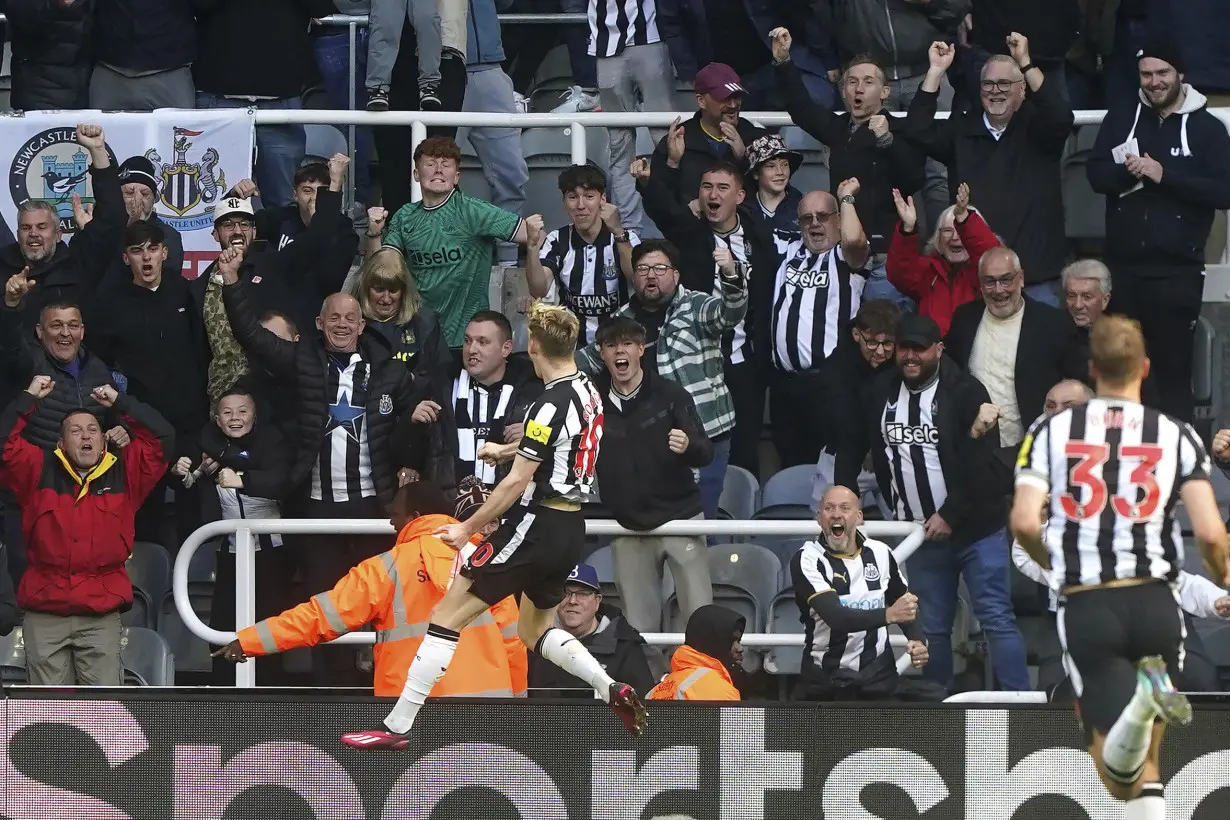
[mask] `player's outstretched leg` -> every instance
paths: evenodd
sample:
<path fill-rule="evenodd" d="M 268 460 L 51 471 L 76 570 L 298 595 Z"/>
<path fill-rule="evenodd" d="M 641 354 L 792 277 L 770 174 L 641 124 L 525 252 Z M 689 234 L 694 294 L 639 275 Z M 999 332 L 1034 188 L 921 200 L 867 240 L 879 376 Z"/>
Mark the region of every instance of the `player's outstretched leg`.
<path fill-rule="evenodd" d="M 576 638 L 562 629 L 551 627 L 544 631 L 533 648 L 542 657 L 574 676 L 589 683 L 603 700 L 607 702 L 632 734 L 640 735 L 647 726 L 646 712 L 636 692 L 630 685 L 614 681 L 605 671 L 602 666 Z M 523 626 L 525 617 L 525 609 L 523 605 Z"/>
<path fill-rule="evenodd" d="M 1164 662 L 1159 656 L 1148 656 L 1137 663 L 1137 684 L 1131 700 L 1106 735 L 1102 748 L 1102 763 L 1106 776 L 1122 787 L 1134 787 L 1140 779 L 1149 754 L 1154 732 L 1154 722 L 1158 719 L 1172 725 L 1185 725 L 1191 721 L 1191 709 L 1185 697 L 1175 689 L 1168 676 Z"/>
<path fill-rule="evenodd" d="M 1147 656 L 1138 662 L 1138 691 L 1143 687 L 1149 691 L 1150 698 L 1159 717 L 1168 725 L 1181 727 L 1189 725 L 1192 719 L 1192 709 L 1186 697 L 1176 690 L 1168 674 L 1165 663 L 1160 656 Z"/>

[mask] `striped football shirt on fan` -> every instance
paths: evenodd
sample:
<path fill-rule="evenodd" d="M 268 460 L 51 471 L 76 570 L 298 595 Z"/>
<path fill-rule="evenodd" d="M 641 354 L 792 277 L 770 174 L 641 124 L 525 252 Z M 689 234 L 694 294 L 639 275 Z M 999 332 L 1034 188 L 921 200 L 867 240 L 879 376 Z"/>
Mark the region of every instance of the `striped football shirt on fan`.
<path fill-rule="evenodd" d="M 604 225 L 591 246 L 574 227 L 570 225 L 548 233 L 540 253 L 540 261 L 554 276 L 561 304 L 569 308 L 580 320 L 581 326 L 577 341 L 578 350 L 593 342 L 600 322 L 611 315 L 629 300 L 628 280 L 619 264 L 618 245 L 609 229 Z M 633 231 L 627 231 L 630 246 L 635 247 L 641 241 Z"/>
<path fill-rule="evenodd" d="M 1174 515 L 1182 485 L 1189 480 L 1210 480 L 1211 462 L 1203 444 L 1189 425 L 1133 401 L 1099 398 L 1035 422 L 1023 440 L 1017 463 L 1017 484 L 1035 486 L 1050 494 L 1049 517 L 1042 536 L 1051 556 L 1051 584 L 1056 591 L 1065 586 L 1103 584 L 1122 579 L 1158 579 L 1174 582 L 1183 566 L 1183 545 L 1180 527 Z"/>
<path fill-rule="evenodd" d="M 646 45 L 661 42 L 661 37 L 657 23 L 656 0 L 589 0 L 588 15 L 590 34 L 587 53 L 592 56 L 603 57 L 613 57 L 619 55 L 627 46 Z"/>
<path fill-rule="evenodd" d="M 358 352 L 350 354 L 343 362 L 334 353 L 328 356 L 328 379 L 326 392 L 333 400 L 328 407 L 328 416 L 318 458 L 311 469 L 310 494 L 313 500 L 341 503 L 376 496 L 373 478 L 365 413 L 368 391 L 369 365 Z"/>
<path fill-rule="evenodd" d="M 774 364 L 781 371 L 801 371 L 816 368 L 835 350 L 841 339 L 848 338 L 853 318 L 859 309 L 865 278 L 846 263 L 839 245 L 820 253 L 809 252 L 801 239 L 775 232 L 775 244 L 783 259 L 776 273 L 771 322 Z"/>
<path fill-rule="evenodd" d="M 739 220 L 734 230 L 726 234 L 714 232 L 715 242 L 726 246 L 735 260 L 745 265 L 749 279 L 756 274 L 751 269 L 750 252 L 741 220 Z M 745 316 L 723 341 L 724 352 L 728 361 L 732 364 L 744 363 L 749 355 Z M 713 294 L 720 297 L 722 294 L 719 273 L 715 262 L 715 281 Z"/>
<path fill-rule="evenodd" d="M 502 443 L 502 432 L 514 399 L 515 389 L 512 384 L 500 382 L 487 386 L 473 380 L 468 372 L 463 369 L 454 381 L 452 396 L 458 443 L 456 477 L 459 482 L 466 475 L 476 476 L 488 490 L 497 483 L 497 467 L 477 459 L 477 451 L 490 440 Z"/>
<path fill-rule="evenodd" d="M 939 381 L 938 376 L 920 390 L 912 390 L 903 383 L 896 394 L 886 403 L 881 415 L 881 434 L 892 475 L 892 504 L 898 521 L 925 522 L 943 506 L 947 496 L 946 482 L 939 456 L 939 431 L 936 424 L 937 392 Z"/>

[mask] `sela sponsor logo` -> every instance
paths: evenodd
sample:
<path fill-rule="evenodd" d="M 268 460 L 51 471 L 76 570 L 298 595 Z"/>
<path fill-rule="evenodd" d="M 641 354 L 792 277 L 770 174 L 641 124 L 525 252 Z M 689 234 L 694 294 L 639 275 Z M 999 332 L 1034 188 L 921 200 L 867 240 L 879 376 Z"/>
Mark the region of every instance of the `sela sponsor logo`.
<path fill-rule="evenodd" d="M 786 270 L 786 282 L 791 285 L 800 288 L 808 289 L 827 288 L 829 275 L 826 258 L 823 263 L 827 266 L 809 269 L 802 269 L 788 263 Z"/>
<path fill-rule="evenodd" d="M 220 167 L 219 151 L 213 147 L 204 147 L 194 162 L 188 155 L 204 132 L 177 126 L 173 127 L 172 160 L 164 164 L 157 150 L 150 148 L 144 155 L 153 165 L 160 184 L 160 195 L 158 203 L 160 213 L 168 224 L 181 232 L 199 230 L 212 227 L 214 204 L 226 190 L 226 175 Z"/>
<path fill-rule="evenodd" d="M 459 247 L 442 246 L 437 250 L 422 250 L 412 251 L 409 255 L 409 260 L 412 265 L 425 266 L 438 266 L 457 263 L 463 260 L 463 250 Z"/>
<path fill-rule="evenodd" d="M 22 144 L 10 161 L 9 174 L 9 191 L 14 205 L 19 208 L 29 200 L 45 200 L 55 207 L 63 234 L 70 235 L 78 229 L 73 219 L 72 195 L 77 194 L 85 206 L 96 202 L 89 172 L 90 160 L 88 151 L 77 143 L 74 127 L 62 126 L 41 131 Z M 108 145 L 107 152 L 113 166 L 119 164 Z M 11 121 L 6 127 L 17 127 Z"/>
<path fill-rule="evenodd" d="M 569 307 L 576 313 L 582 316 L 597 317 L 607 316 L 617 310 L 620 306 L 620 297 L 618 293 L 610 294 L 583 294 L 575 295 L 569 294 L 565 296 Z"/>
<path fill-rule="evenodd" d="M 937 428 L 929 425 L 917 426 L 910 426 L 902 423 L 892 422 L 885 426 L 885 440 L 890 445 L 937 445 L 939 441 L 939 433 Z"/>

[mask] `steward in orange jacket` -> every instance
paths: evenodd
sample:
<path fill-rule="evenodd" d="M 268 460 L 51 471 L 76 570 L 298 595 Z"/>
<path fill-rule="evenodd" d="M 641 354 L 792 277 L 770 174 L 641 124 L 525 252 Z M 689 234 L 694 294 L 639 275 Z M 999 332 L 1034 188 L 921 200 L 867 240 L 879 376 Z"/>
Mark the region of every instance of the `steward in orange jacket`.
<path fill-rule="evenodd" d="M 401 528 L 394 548 L 357 565 L 330 591 L 315 595 L 307 602 L 240 631 L 237 640 L 215 653 L 233 661 L 316 645 L 371 623 L 377 630 L 374 651 L 374 691 L 377 696 L 397 697 L 402 693 L 410 665 L 427 631 L 432 609 L 441 600 L 452 579 L 457 552 L 431 534 L 439 528 L 458 521 L 443 511 L 451 507 L 440 491 L 425 482 L 414 482 L 400 489 L 394 500 L 393 524 Z M 430 694 L 434 697 L 455 696 L 513 697 L 526 695 L 528 663 L 526 649 L 518 636 L 518 608 L 512 596 L 491 607 L 488 612 L 462 631 L 454 662 Z M 457 514 L 464 518 L 482 504 L 465 495 L 458 499 Z"/>
<path fill-rule="evenodd" d="M 706 605 L 697 609 L 689 619 L 685 634 L 685 644 L 677 649 L 671 659 L 671 672 L 647 695 L 650 700 L 736 701 L 741 699 L 740 691 L 732 681 L 731 668 L 742 663 L 742 646 L 740 642 L 745 628 L 745 619 L 731 610 L 717 605 Z"/>

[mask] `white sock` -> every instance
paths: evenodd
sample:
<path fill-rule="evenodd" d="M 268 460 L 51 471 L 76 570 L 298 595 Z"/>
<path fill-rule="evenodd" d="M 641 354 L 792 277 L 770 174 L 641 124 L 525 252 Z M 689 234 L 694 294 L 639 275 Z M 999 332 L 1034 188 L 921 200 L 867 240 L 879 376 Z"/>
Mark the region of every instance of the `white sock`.
<path fill-rule="evenodd" d="M 1165 820 L 1164 786 L 1159 783 L 1149 783 L 1143 785 L 1141 793 L 1138 797 L 1127 802 L 1125 806 L 1124 820 Z"/>
<path fill-rule="evenodd" d="M 1148 694 L 1142 687 L 1138 686 L 1130 702 L 1107 734 L 1103 746 L 1103 764 L 1112 778 L 1128 784 L 1135 782 L 1145 761 L 1150 745 L 1154 721 L 1157 714 Z"/>
<path fill-rule="evenodd" d="M 549 628 L 538 641 L 535 650 L 540 656 L 551 662 L 570 674 L 590 684 L 604 701 L 609 702 L 610 694 L 609 688 L 614 681 L 581 643 L 569 633 L 559 628 Z"/>
<path fill-rule="evenodd" d="M 392 733 L 405 734 L 409 732 L 418 713 L 430 692 L 444 675 L 455 653 L 459 638 L 459 633 L 434 625 L 429 626 L 428 631 L 409 669 L 407 680 L 402 693 L 393 709 L 383 722 Z"/>

